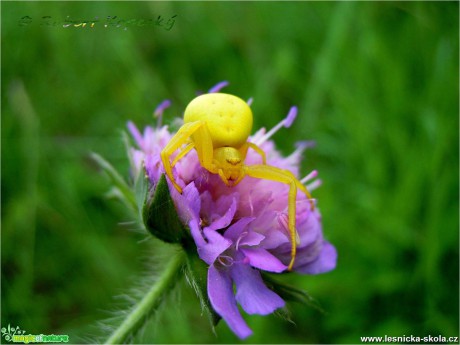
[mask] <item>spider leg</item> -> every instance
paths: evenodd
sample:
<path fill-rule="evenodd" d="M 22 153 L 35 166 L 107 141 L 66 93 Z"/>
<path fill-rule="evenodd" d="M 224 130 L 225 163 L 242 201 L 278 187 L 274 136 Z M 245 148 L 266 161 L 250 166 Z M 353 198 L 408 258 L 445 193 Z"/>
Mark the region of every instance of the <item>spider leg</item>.
<path fill-rule="evenodd" d="M 255 165 L 251 166 L 244 166 L 243 169 L 245 175 L 257 178 L 281 182 L 290 186 L 288 197 L 288 225 L 291 243 L 291 260 L 287 269 L 291 271 L 293 267 L 295 260 L 297 249 L 298 234 L 296 228 L 296 203 L 297 187 L 306 194 L 309 199 L 311 198 L 310 194 L 306 189 L 290 171 L 281 169 L 268 165 Z"/>
<path fill-rule="evenodd" d="M 240 151 L 243 157 L 246 157 L 248 149 L 251 148 L 259 154 L 262 158 L 263 163 L 262 164 L 266 165 L 266 155 L 264 151 L 259 147 L 255 144 L 250 142 L 246 142 L 240 149 Z"/>
<path fill-rule="evenodd" d="M 195 147 L 195 144 L 192 142 L 194 141 L 190 141 L 182 150 L 175 158 L 171 164 L 171 167 L 174 167 L 177 162 L 186 155 L 189 151 Z"/>
<path fill-rule="evenodd" d="M 172 172 L 172 168 L 177 162 L 182 157 L 194 147 L 189 145 L 184 148 L 185 153 L 182 151 L 178 154 L 179 158 L 176 158 L 172 165 L 169 159 L 172 154 L 184 144 L 196 131 L 204 125 L 204 121 L 197 121 L 193 122 L 185 123 L 172 138 L 162 151 L 160 155 L 164 166 L 165 171 L 170 180 L 178 191 L 182 194 L 182 189 L 176 182 L 173 176 Z"/>
<path fill-rule="evenodd" d="M 204 168 L 213 173 L 217 175 L 218 171 L 213 163 L 214 150 L 212 138 L 208 128 L 205 121 L 200 121 L 203 125 L 197 129 L 196 133 L 192 137 L 198 156 L 200 163 Z"/>
<path fill-rule="evenodd" d="M 245 175 L 244 176 L 244 171 L 242 174 L 241 172 L 237 180 L 235 182 L 234 180 L 233 186 L 235 186 L 240 183 L 242 179 L 243 179 Z"/>
<path fill-rule="evenodd" d="M 229 186 L 229 182 L 224 173 L 222 169 L 218 169 L 218 173 L 223 182 L 228 186 Z"/>
<path fill-rule="evenodd" d="M 310 204 L 310 209 L 312 212 L 315 208 L 314 204 L 314 200 L 311 195 L 309 191 L 307 189 L 299 180 L 295 179 L 296 186 L 306 195 L 309 200 Z"/>

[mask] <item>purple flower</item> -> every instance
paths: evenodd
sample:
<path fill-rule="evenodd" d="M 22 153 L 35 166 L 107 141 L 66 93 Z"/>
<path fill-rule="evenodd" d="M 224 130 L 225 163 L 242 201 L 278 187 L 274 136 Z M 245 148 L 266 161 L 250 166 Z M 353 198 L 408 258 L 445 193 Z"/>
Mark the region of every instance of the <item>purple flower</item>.
<path fill-rule="evenodd" d="M 209 266 L 207 286 L 209 299 L 215 311 L 219 314 L 238 337 L 245 338 L 252 333 L 239 311 L 237 304 L 248 314 L 266 315 L 285 305 L 284 300 L 264 284 L 260 271 L 279 273 L 286 270 L 291 258 L 291 245 L 287 222 L 289 186 L 278 182 L 246 177 L 237 185 L 230 188 L 225 185 L 218 175 L 210 173 L 200 165 L 196 152 L 192 150 L 174 166 L 173 173 L 176 181 L 183 190 L 181 195 L 168 179 L 169 189 L 181 222 L 189 229 L 197 248 L 198 255 Z M 303 193 L 297 193 L 297 204 L 296 225 L 298 236 L 297 254 L 293 270 L 305 274 L 317 274 L 335 269 L 337 255 L 335 248 L 323 238 L 321 219 L 317 206 L 312 211 L 309 201 Z M 131 121 L 128 127 L 139 148 L 130 150 L 133 171 L 138 174 L 144 165 L 151 184 L 156 185 L 164 172 L 160 153 L 172 136 L 167 127 L 158 123 L 156 128 L 146 127 L 142 135 Z M 293 106 L 285 120 L 268 133 L 262 128 L 248 139 L 257 144 L 266 154 L 267 164 L 291 171 L 295 176 L 299 176 L 299 167 L 303 152 L 312 142 L 300 142 L 294 152 L 287 157 L 283 157 L 276 149 L 270 138 L 279 128 L 291 126 L 298 110 Z M 261 164 L 261 156 L 249 149 L 245 162 L 246 165 Z M 305 184 L 318 175 L 314 171 L 300 181 Z M 317 180 L 306 186 L 311 190 L 320 185 L 321 181 Z M 161 120 L 161 113 L 169 102 L 158 108 L 156 114 Z M 214 92 L 227 84 L 222 82 L 209 91 Z"/>

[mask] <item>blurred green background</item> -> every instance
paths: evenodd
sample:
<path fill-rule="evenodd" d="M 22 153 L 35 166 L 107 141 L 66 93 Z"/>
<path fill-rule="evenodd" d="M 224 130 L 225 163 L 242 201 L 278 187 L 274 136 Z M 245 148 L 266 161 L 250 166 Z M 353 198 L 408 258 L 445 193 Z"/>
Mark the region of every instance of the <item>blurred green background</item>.
<path fill-rule="evenodd" d="M 360 343 L 360 336 L 442 335 L 459 336 L 459 151 L 458 132 L 459 58 L 458 54 L 459 10 L 457 2 L 126 2 L 1 2 L 2 119 L 1 124 L 1 215 L 2 235 L 1 326 L 14 325 L 33 334 L 69 334 L 73 343 L 93 342 L 108 335 L 107 325 L 97 322 L 114 316 L 113 324 L 120 320 L 119 310 L 147 286 L 151 268 L 160 271 L 168 258 L 156 256 L 160 245 L 138 232 L 132 216 L 120 203 L 105 196 L 110 183 L 89 158 L 89 151 L 99 152 L 128 178 L 128 164 L 121 136 L 129 119 L 141 126 L 154 123 L 151 113 L 158 103 L 168 97 L 174 104 L 165 114 L 169 124 L 197 93 L 224 79 L 232 82 L 226 90 L 245 99 L 254 96 L 255 128 L 270 127 L 283 118 L 292 104 L 300 108 L 295 127 L 278 132 L 274 139 L 285 154 L 290 153 L 296 140 L 313 139 L 318 145 L 306 153 L 302 174 L 318 168 L 324 186 L 314 192 L 323 215 L 325 236 L 339 249 L 338 269 L 321 276 L 290 275 L 283 280 L 303 288 L 319 301 L 326 313 L 297 304 L 288 305 L 294 324 L 273 315 L 266 317 L 244 315 L 255 333 L 246 343 Z M 157 343 L 230 343 L 239 342 L 222 321 L 214 336 L 192 290 L 184 279 L 134 342 Z M 176 14 L 174 26 L 169 31 L 159 26 L 85 27 L 62 27 L 63 21 L 113 17 L 120 19 L 169 19 Z M 25 15 L 31 18 L 29 25 L 19 25 Z"/>

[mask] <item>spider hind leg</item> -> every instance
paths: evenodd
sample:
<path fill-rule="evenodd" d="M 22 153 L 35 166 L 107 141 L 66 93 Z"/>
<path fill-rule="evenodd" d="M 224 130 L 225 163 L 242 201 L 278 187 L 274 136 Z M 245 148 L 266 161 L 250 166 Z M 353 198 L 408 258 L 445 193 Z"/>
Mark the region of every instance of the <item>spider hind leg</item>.
<path fill-rule="evenodd" d="M 288 227 L 290 236 L 291 248 L 291 260 L 288 266 L 288 270 L 291 271 L 294 265 L 297 251 L 298 234 L 296 228 L 296 202 L 297 190 L 298 188 L 305 193 L 311 203 L 311 195 L 307 190 L 290 171 L 278 168 L 268 165 L 254 165 L 252 166 L 244 166 L 244 174 L 255 178 L 264 179 L 275 181 L 289 185 L 288 200 Z"/>

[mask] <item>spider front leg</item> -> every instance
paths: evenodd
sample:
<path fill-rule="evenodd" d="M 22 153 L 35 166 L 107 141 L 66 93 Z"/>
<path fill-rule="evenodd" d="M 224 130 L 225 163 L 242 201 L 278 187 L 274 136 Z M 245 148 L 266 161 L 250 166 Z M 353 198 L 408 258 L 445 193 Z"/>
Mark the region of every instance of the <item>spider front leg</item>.
<path fill-rule="evenodd" d="M 264 151 L 258 146 L 256 144 L 249 142 L 247 142 L 239 149 L 242 155 L 242 157 L 246 157 L 248 149 L 251 148 L 262 157 L 262 164 L 266 165 L 266 155 Z"/>
<path fill-rule="evenodd" d="M 215 168 L 212 162 L 213 158 L 213 142 L 205 121 L 196 121 L 185 123 L 172 138 L 160 154 L 167 175 L 177 190 L 182 194 L 182 189 L 176 182 L 172 173 L 172 167 L 191 150 L 195 147 L 201 165 L 209 171 L 217 173 Z M 187 144 L 178 154 L 171 164 L 170 159 L 171 155 L 185 144 Z M 193 139 L 190 142 L 189 139 Z"/>
<path fill-rule="evenodd" d="M 290 171 L 281 169 L 268 165 L 255 165 L 251 166 L 244 166 L 243 169 L 244 175 L 267 180 L 277 181 L 289 185 L 288 202 L 288 225 L 291 243 L 291 260 L 287 269 L 291 271 L 293 267 L 295 260 L 297 249 L 297 243 L 298 235 L 296 229 L 296 202 L 297 188 L 301 189 L 311 201 L 310 193 L 306 189 Z"/>
<path fill-rule="evenodd" d="M 214 148 L 213 141 L 207 125 L 205 121 L 198 121 L 202 123 L 202 126 L 198 128 L 196 132 L 193 134 L 192 139 L 194 143 L 198 156 L 200 163 L 204 168 L 213 173 L 216 174 L 217 172 L 215 165 L 213 164 Z"/>
<path fill-rule="evenodd" d="M 176 156 L 171 164 L 172 169 L 180 159 L 181 159 L 189 152 L 195 147 L 195 145 L 193 141 L 191 141 L 187 143 L 187 144 L 177 156 Z"/>
<path fill-rule="evenodd" d="M 195 133 L 199 128 L 203 126 L 204 122 L 200 121 L 197 121 L 184 124 L 173 137 L 165 147 L 162 151 L 160 155 L 164 166 L 165 172 L 176 189 L 182 194 L 182 189 L 176 182 L 172 173 L 172 168 L 177 162 L 181 158 L 193 148 L 193 142 L 188 144 L 178 155 L 171 165 L 170 159 L 171 155 L 184 144 L 189 140 L 193 133 Z"/>

